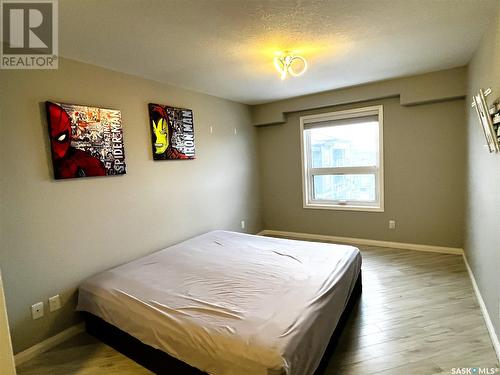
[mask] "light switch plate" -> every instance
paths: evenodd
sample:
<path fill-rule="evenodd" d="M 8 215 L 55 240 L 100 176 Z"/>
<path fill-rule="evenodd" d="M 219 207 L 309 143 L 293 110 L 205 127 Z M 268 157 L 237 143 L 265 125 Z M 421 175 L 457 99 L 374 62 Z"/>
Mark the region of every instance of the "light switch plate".
<path fill-rule="evenodd" d="M 50 312 L 56 311 L 57 310 L 61 308 L 61 300 L 59 295 L 55 295 L 55 296 L 49 298 L 49 308 Z"/>
<path fill-rule="evenodd" d="M 39 319 L 40 318 L 44 316 L 44 306 L 43 302 L 39 302 L 37 303 L 32 305 L 31 308 L 32 316 L 33 320 Z"/>

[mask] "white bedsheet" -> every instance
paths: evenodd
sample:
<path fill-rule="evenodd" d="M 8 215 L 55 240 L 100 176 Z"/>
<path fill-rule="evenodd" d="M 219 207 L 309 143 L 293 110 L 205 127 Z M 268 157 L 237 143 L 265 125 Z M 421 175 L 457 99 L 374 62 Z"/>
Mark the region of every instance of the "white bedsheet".
<path fill-rule="evenodd" d="M 97 275 L 84 282 L 79 289 L 78 310 L 90 312 L 142 341 L 210 374 L 232 375 L 255 374 L 278 374 L 309 375 L 316 369 L 353 288 L 361 266 L 361 259 L 358 249 L 348 246 L 270 238 L 223 231 L 213 231 Z"/>

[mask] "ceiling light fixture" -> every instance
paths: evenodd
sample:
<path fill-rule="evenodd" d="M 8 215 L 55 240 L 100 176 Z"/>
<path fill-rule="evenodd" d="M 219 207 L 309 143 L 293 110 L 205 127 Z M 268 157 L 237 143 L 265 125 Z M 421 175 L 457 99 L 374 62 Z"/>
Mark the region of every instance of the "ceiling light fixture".
<path fill-rule="evenodd" d="M 294 77 L 297 77 L 303 74 L 307 69 L 307 64 L 306 60 L 302 57 L 297 55 L 291 55 L 285 54 L 283 55 L 279 55 L 274 58 L 274 64 L 276 68 L 280 74 L 281 80 L 285 80 L 288 74 Z M 302 69 L 299 71 L 295 71 L 292 65 L 298 62 L 302 62 Z"/>

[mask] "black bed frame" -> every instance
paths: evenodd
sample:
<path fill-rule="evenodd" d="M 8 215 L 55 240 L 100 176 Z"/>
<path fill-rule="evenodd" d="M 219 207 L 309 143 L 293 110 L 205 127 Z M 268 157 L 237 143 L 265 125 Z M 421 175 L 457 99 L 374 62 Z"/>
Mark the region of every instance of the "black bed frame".
<path fill-rule="evenodd" d="M 201 375 L 205 373 L 185 363 L 170 356 L 166 353 L 143 343 L 129 334 L 110 324 L 90 313 L 84 313 L 87 332 L 154 373 L 164 375 Z M 346 324 L 350 314 L 358 301 L 362 291 L 362 279 L 360 270 L 359 275 L 347 304 L 331 337 L 324 355 L 315 373 L 317 375 L 323 374 L 328 364 L 329 358 L 335 349 L 343 329 Z"/>

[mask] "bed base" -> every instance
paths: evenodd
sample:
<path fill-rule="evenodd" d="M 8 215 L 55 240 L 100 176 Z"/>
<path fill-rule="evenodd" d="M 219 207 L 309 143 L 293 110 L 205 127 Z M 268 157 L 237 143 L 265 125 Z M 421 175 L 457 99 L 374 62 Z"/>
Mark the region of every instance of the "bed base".
<path fill-rule="evenodd" d="M 203 375 L 205 373 L 173 357 L 162 351 L 147 345 L 125 332 L 94 315 L 89 313 L 84 313 L 87 332 L 154 373 L 162 375 L 174 374 L 179 375 Z M 362 280 L 360 271 L 357 281 L 346 306 L 331 337 L 327 348 L 318 368 L 315 373 L 317 375 L 323 374 L 328 364 L 328 361 L 338 342 L 343 329 L 346 324 L 350 314 L 358 301 L 362 290 Z"/>

